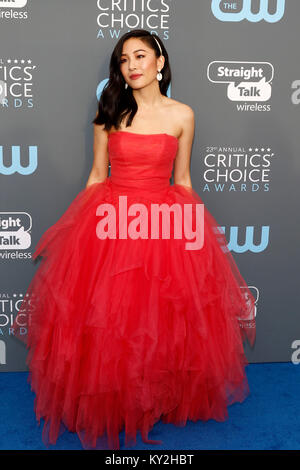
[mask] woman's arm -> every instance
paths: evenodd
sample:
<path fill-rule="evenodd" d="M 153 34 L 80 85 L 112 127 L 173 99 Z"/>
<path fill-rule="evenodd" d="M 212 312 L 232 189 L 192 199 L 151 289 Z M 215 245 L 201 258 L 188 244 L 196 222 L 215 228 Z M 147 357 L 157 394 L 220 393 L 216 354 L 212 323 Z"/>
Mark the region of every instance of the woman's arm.
<path fill-rule="evenodd" d="M 195 121 L 193 109 L 189 105 L 184 105 L 181 111 L 182 132 L 179 138 L 179 143 L 175 161 L 174 166 L 174 184 L 178 184 L 192 188 L 192 185 L 190 173 L 190 164 L 191 152 L 194 134 L 195 126 Z"/>
<path fill-rule="evenodd" d="M 104 130 L 104 125 L 98 125 L 94 124 L 94 142 L 93 146 L 94 158 L 92 168 L 88 179 L 86 184 L 86 188 L 92 184 L 98 182 L 103 182 L 107 178 L 108 174 L 109 163 L 108 144 L 108 135 L 106 130 Z"/>

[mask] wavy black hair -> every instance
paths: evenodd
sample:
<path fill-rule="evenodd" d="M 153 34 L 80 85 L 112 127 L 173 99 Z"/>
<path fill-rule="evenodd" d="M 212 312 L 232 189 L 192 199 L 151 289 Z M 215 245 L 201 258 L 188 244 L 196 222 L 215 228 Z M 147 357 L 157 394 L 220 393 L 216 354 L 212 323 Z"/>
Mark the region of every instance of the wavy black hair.
<path fill-rule="evenodd" d="M 131 86 L 125 89 L 125 81 L 120 70 L 120 61 L 124 42 L 130 38 L 139 38 L 154 50 L 157 58 L 161 56 L 159 48 L 155 40 L 160 44 L 165 61 L 162 73 L 163 77 L 159 84 L 160 92 L 166 96 L 169 84 L 171 80 L 171 71 L 169 63 L 168 54 L 160 38 L 155 34 L 155 39 L 150 32 L 143 29 L 136 29 L 124 34 L 117 43 L 112 53 L 109 68 L 109 78 L 102 91 L 98 105 L 98 113 L 92 123 L 100 125 L 105 124 L 104 129 L 109 131 L 113 125 L 118 130 L 124 117 L 128 115 L 126 123 L 126 127 L 131 125 L 133 118 L 137 111 L 137 103 L 133 95 Z"/>

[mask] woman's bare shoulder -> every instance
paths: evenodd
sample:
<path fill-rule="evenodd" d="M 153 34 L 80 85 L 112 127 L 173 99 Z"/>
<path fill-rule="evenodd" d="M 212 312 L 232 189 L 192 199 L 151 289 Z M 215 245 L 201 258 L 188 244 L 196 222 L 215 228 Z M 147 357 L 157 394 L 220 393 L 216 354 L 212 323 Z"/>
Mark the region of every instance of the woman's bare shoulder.
<path fill-rule="evenodd" d="M 191 106 L 187 105 L 187 104 L 174 99 L 173 98 L 165 97 L 166 99 L 166 106 L 169 106 L 169 108 L 174 110 L 174 112 L 178 112 L 182 113 L 183 112 L 189 114 L 187 113 L 193 114 L 194 112 Z"/>
<path fill-rule="evenodd" d="M 177 134 L 180 135 L 183 133 L 185 127 L 192 129 L 194 128 L 194 123 L 195 119 L 194 112 L 191 106 L 179 101 L 175 100 L 171 98 L 167 98 L 166 105 L 169 109 L 168 110 L 168 117 L 172 119 L 174 125 L 177 129 Z"/>

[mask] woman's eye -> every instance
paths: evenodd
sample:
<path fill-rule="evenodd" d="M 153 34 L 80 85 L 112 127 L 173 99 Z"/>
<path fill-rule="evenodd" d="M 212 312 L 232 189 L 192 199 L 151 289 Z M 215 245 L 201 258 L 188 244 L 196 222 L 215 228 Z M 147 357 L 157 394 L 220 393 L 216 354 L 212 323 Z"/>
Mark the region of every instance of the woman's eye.
<path fill-rule="evenodd" d="M 127 59 L 124 59 L 120 60 L 120 63 L 124 63 L 126 60 Z M 138 58 L 142 57 L 143 59 L 144 55 L 141 54 L 137 56 Z"/>

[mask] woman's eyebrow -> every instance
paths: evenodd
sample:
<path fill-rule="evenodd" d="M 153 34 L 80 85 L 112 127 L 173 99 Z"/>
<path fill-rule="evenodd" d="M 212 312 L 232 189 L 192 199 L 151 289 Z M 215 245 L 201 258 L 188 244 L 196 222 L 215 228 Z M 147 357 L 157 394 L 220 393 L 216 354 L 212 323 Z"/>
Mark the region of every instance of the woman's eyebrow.
<path fill-rule="evenodd" d="M 142 49 L 138 49 L 132 52 L 135 52 L 133 53 L 140 51 L 148 52 L 146 50 Z M 123 54 L 125 53 L 121 54 L 121 56 L 124 55 L 129 55 L 127 54 Z"/>

